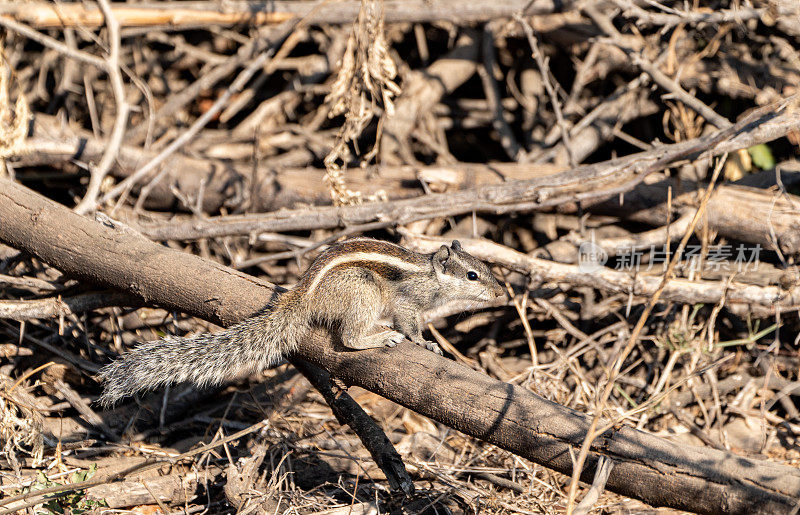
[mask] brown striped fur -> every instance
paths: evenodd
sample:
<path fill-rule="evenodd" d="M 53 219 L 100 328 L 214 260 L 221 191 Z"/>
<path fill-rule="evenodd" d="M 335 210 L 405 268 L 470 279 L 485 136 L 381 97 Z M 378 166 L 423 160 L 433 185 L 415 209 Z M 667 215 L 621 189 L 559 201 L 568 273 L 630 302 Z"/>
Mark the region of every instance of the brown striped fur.
<path fill-rule="evenodd" d="M 318 256 L 293 288 L 256 315 L 219 333 L 203 334 L 191 338 L 169 337 L 164 340 L 144 343 L 102 369 L 105 386 L 100 402 L 109 405 L 128 395 L 169 384 L 188 381 L 199 385 L 216 384 L 272 366 L 296 348 L 297 341 L 313 326 L 328 327 L 348 348 L 361 349 L 394 345 L 405 337 L 416 343 L 441 354 L 437 345 L 424 339 L 422 335 L 421 315 L 423 311 L 453 300 L 486 300 L 504 294 L 502 289 L 485 264 L 462 250 L 458 241 L 431 254 L 420 254 L 388 242 L 358 237 L 335 245 Z M 374 328 L 380 318 L 388 318 L 396 329 Z"/>

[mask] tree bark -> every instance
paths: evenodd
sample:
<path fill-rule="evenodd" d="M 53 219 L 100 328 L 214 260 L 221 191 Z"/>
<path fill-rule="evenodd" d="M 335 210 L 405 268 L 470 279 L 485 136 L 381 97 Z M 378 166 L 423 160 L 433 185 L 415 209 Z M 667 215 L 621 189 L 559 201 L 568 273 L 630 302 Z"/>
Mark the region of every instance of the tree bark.
<path fill-rule="evenodd" d="M 32 254 L 72 276 L 136 295 L 148 303 L 183 311 L 226 326 L 253 313 L 279 293 L 276 286 L 204 259 L 163 247 L 108 219 L 102 224 L 78 216 L 66 208 L 4 178 L 0 182 L 0 241 Z M 317 332 L 301 342 L 296 356 L 321 366 L 346 383 L 358 385 L 449 426 L 565 474 L 572 473 L 571 449 L 581 444 L 589 424 L 589 417 L 546 400 L 524 389 L 494 379 L 404 341 L 395 348 L 353 352 L 336 348 L 327 336 Z M 796 508 L 800 493 L 800 471 L 790 467 L 740 457 L 731 453 L 674 443 L 628 427 L 614 427 L 596 439 L 581 478 L 591 483 L 599 456 L 605 456 L 616 463 L 606 484 L 609 490 L 659 506 L 705 513 L 784 513 Z"/>

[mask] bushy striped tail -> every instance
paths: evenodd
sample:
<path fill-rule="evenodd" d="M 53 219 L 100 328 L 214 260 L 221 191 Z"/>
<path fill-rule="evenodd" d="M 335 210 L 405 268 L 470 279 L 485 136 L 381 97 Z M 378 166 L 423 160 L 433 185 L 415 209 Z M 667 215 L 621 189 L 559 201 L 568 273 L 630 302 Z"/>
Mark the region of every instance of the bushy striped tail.
<path fill-rule="evenodd" d="M 189 382 L 202 386 L 216 385 L 256 371 L 263 370 L 276 363 L 296 346 L 298 328 L 293 326 L 297 315 L 290 310 L 280 309 L 264 311 L 221 332 L 201 334 L 191 338 L 169 337 L 162 340 L 143 343 L 118 359 L 102 368 L 100 372 L 105 384 L 103 393 L 98 400 L 103 406 L 111 406 L 122 398 L 144 390 L 151 390 L 171 384 Z"/>

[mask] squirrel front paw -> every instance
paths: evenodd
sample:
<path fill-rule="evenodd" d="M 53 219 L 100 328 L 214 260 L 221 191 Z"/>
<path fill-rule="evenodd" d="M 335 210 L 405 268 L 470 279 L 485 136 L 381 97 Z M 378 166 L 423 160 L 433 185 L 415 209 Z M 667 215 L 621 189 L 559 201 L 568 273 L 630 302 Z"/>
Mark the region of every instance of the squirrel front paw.
<path fill-rule="evenodd" d="M 389 334 L 384 338 L 384 345 L 391 348 L 395 347 L 399 343 L 405 340 L 405 336 L 401 333 L 393 330 L 389 330 L 385 332 Z"/>
<path fill-rule="evenodd" d="M 387 329 L 361 338 L 360 340 L 348 342 L 347 346 L 353 349 L 361 350 L 385 347 L 394 347 L 406 338 L 403 334 L 393 330 Z"/>
<path fill-rule="evenodd" d="M 425 340 L 421 340 L 413 342 L 441 356 L 444 354 L 440 347 L 436 342 Z"/>

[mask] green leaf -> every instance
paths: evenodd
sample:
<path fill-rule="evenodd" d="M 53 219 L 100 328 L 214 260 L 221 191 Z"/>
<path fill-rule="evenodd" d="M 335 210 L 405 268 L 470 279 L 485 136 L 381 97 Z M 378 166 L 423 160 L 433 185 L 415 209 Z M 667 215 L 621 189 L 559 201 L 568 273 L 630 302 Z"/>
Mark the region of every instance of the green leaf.
<path fill-rule="evenodd" d="M 769 147 L 765 144 L 758 144 L 747 149 L 752 158 L 754 164 L 761 169 L 770 169 L 775 167 L 775 160 Z"/>
<path fill-rule="evenodd" d="M 774 331 L 779 327 L 779 323 L 774 323 L 769 327 L 747 337 L 747 338 L 719 342 L 714 346 L 720 348 L 738 345 L 751 345 L 770 333 Z"/>
<path fill-rule="evenodd" d="M 54 483 L 50 481 L 44 473 L 40 469 L 37 473 L 37 478 L 35 483 L 29 488 L 34 491 L 43 489 L 48 487 L 54 484 Z"/>

